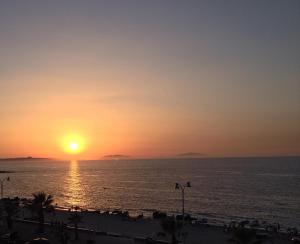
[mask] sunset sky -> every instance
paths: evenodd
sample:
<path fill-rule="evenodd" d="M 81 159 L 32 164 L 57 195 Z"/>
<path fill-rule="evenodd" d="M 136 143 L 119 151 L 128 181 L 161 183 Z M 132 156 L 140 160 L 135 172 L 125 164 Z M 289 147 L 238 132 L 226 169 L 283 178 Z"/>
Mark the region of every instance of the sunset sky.
<path fill-rule="evenodd" d="M 186 152 L 196 152 L 211 156 L 290 155 L 300 155 L 300 0 L 242 1 L 238 0 L 226 1 L 126 0 L 94 1 L 77 0 L 61 1 L 1 0 L 0 5 L 0 157 L 34 156 L 39 157 L 65 157 L 68 152 L 63 148 L 64 138 L 74 134 L 85 143 L 79 158 L 96 159 L 108 154 L 123 154 L 135 157 L 167 157 Z"/>

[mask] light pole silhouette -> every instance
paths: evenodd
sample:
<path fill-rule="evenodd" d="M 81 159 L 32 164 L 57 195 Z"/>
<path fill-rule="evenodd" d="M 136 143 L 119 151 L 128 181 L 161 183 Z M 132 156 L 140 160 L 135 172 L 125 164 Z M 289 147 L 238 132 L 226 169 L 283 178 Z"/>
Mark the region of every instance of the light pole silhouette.
<path fill-rule="evenodd" d="M 185 184 L 175 183 L 175 189 L 177 190 L 181 190 L 182 196 L 182 224 L 184 224 L 185 208 L 185 189 L 186 187 L 190 188 L 191 187 L 191 183 L 189 181 Z"/>

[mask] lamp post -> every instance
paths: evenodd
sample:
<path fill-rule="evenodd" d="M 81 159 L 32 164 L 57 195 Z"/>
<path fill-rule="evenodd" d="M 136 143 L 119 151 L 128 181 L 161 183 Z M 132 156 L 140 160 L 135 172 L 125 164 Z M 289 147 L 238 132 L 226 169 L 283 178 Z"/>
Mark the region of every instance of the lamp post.
<path fill-rule="evenodd" d="M 3 194 L 4 182 L 6 181 L 10 181 L 10 177 L 5 178 L 1 179 L 0 178 L 1 190 L 1 199 L 3 199 Z"/>
<path fill-rule="evenodd" d="M 185 208 L 185 198 L 184 193 L 185 195 L 185 189 L 186 187 L 190 188 L 191 187 L 191 183 L 189 182 L 188 182 L 185 184 L 175 183 L 175 189 L 177 190 L 181 190 L 182 194 L 182 223 L 184 226 L 184 222 Z"/>

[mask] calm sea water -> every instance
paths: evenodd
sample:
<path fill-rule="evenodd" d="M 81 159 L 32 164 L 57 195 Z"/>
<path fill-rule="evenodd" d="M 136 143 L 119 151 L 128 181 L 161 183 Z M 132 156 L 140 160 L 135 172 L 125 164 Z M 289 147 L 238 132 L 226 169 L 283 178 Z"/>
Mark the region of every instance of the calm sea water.
<path fill-rule="evenodd" d="M 30 197 L 32 193 L 41 190 L 54 195 L 57 203 L 63 206 L 77 205 L 88 208 L 111 209 L 122 209 L 134 212 L 147 214 L 156 209 L 178 214 L 181 210 L 181 193 L 175 190 L 173 183 L 191 181 L 193 186 L 185 190 L 185 199 L 186 211 L 194 215 L 199 215 L 219 219 L 254 218 L 271 222 L 279 222 L 284 226 L 295 226 L 300 227 L 300 157 L 279 157 L 277 158 L 236 158 L 214 159 L 174 159 L 150 160 L 75 161 L 44 161 L 40 160 L 28 161 L 0 161 L 0 170 L 11 170 L 16 172 L 8 175 L 12 178 L 10 182 L 5 182 L 4 196 L 11 196 Z M 4 177 L 9 174 L 0 174 L 0 178 Z"/>

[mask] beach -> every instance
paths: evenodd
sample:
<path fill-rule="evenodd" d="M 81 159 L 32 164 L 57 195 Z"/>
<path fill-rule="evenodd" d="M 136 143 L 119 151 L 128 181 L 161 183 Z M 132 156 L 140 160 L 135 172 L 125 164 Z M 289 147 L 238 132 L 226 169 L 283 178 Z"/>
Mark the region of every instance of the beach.
<path fill-rule="evenodd" d="M 14 230 L 18 231 L 21 238 L 28 240 L 40 237 L 44 237 L 50 240 L 51 243 L 60 243 L 59 229 L 64 225 L 65 230 L 68 234 L 70 243 L 87 243 L 88 240 L 92 240 L 96 243 L 171 243 L 171 237 L 162 230 L 160 219 L 147 218 L 125 217 L 120 214 L 104 212 L 82 210 L 76 211 L 82 218 L 82 223 L 79 224 L 79 240 L 74 240 L 74 227 L 69 223 L 68 218 L 75 213 L 73 210 L 59 209 L 45 215 L 45 230 L 44 234 L 37 234 L 36 230 L 38 225 L 36 221 L 30 220 L 32 216 L 30 212 L 24 207 L 14 221 Z M 225 231 L 224 226 L 218 226 L 207 223 L 198 224 L 192 223 L 186 223 L 184 227 L 184 232 L 187 233 L 184 243 L 191 244 L 197 244 L 201 243 L 216 244 L 228 243 L 234 240 L 232 231 Z M 290 243 L 290 236 L 283 232 L 279 233 L 263 231 L 263 229 L 256 232 L 266 241 L 260 243 L 268 243 L 271 239 L 274 244 L 281 244 Z M 183 238 L 180 237 L 177 239 L 183 242 Z"/>

